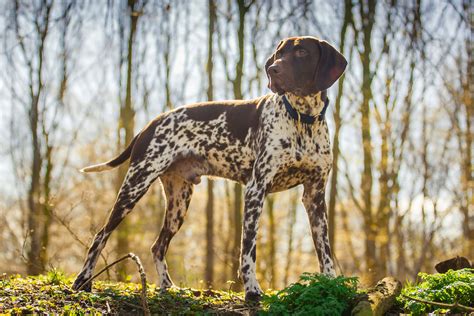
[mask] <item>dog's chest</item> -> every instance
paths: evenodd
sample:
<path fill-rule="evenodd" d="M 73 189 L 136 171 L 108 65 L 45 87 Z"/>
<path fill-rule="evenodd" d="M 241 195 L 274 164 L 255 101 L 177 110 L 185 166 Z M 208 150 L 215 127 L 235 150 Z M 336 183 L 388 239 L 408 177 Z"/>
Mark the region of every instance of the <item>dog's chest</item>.
<path fill-rule="evenodd" d="M 329 135 L 326 122 L 317 120 L 314 124 L 309 124 L 299 123 L 290 117 L 277 98 L 264 114 L 272 119 L 268 119 L 265 127 L 266 131 L 263 139 L 266 147 L 276 164 L 277 171 L 273 181 L 273 186 L 272 191 L 281 191 L 313 179 L 321 175 L 326 176 L 330 169 L 332 164 L 332 156 L 330 148 Z"/>

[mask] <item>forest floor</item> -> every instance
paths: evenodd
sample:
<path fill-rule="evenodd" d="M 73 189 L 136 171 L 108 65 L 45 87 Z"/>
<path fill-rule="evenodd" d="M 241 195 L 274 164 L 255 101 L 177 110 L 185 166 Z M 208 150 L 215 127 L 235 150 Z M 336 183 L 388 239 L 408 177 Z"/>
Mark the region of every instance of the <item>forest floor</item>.
<path fill-rule="evenodd" d="M 73 314 L 77 315 L 90 314 L 112 314 L 129 315 L 143 314 L 142 302 L 140 293 L 141 285 L 136 283 L 94 281 L 92 292 L 76 291 L 71 291 L 72 279 L 61 277 L 57 278 L 53 275 L 49 274 L 32 277 L 24 277 L 16 276 L 3 278 L 0 282 L 0 314 L 64 314 Z M 173 289 L 163 292 L 153 284 L 149 284 L 147 290 L 147 303 L 152 314 L 172 314 L 176 315 L 191 314 L 219 314 L 238 315 L 255 312 L 258 307 L 246 305 L 243 298 L 243 294 L 230 291 L 201 290 L 191 289 Z"/>
<path fill-rule="evenodd" d="M 353 314 L 363 300 L 373 303 L 372 297 L 367 301 L 367 295 L 379 286 L 369 289 L 359 289 L 357 277 L 348 278 L 341 276 L 333 278 L 318 274 L 303 273 L 299 282 L 295 283 L 280 291 L 267 292 L 261 303 L 256 305 L 245 304 L 242 292 L 176 288 L 162 292 L 153 284 L 147 284 L 146 295 L 146 306 L 142 303 L 141 284 L 126 282 L 93 281 L 93 292 L 75 291 L 71 290 L 72 280 L 59 271 L 53 270 L 44 275 L 23 277 L 18 275 L 0 275 L 0 315 L 49 314 L 88 315 L 98 314 L 115 315 L 143 315 L 148 308 L 150 314 L 183 315 L 208 314 L 231 315 L 253 315 L 257 314 L 278 315 L 298 314 L 303 315 L 348 315 Z M 464 269 L 457 271 L 450 270 L 443 274 L 420 274 L 421 282 L 414 284 L 407 283 L 402 290 L 390 298 L 390 305 L 385 307 L 386 315 L 395 315 L 402 313 L 421 315 L 431 312 L 467 315 L 474 310 L 474 269 Z"/>

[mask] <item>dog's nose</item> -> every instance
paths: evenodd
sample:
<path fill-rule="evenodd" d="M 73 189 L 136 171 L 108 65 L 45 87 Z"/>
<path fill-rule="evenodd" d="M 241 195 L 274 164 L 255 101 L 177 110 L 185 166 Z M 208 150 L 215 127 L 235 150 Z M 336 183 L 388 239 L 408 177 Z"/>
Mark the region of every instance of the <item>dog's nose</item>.
<path fill-rule="evenodd" d="M 279 66 L 275 64 L 273 64 L 268 68 L 268 72 L 271 74 L 279 74 L 281 70 Z"/>

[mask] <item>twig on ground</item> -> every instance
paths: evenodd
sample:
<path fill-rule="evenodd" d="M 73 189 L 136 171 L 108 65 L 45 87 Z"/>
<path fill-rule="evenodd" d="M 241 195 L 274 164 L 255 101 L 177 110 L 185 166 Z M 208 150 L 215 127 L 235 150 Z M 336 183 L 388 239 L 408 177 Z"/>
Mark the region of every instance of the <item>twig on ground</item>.
<path fill-rule="evenodd" d="M 130 307 L 137 309 L 143 309 L 143 307 L 132 303 L 126 301 L 122 301 L 122 303 Z"/>
<path fill-rule="evenodd" d="M 408 299 L 416 301 L 422 303 L 441 307 L 456 308 L 462 309 L 470 312 L 474 312 L 474 308 L 473 308 L 466 306 L 463 305 L 456 302 L 452 304 L 446 303 L 437 302 L 429 301 L 417 298 L 412 297 L 405 295 L 401 295 L 404 297 Z"/>
<path fill-rule="evenodd" d="M 136 264 L 138 268 L 140 275 L 142 286 L 141 294 L 142 308 L 146 316 L 151 315 L 148 304 L 146 296 L 147 290 L 146 275 L 142 264 L 138 256 L 132 253 L 130 253 L 122 257 L 107 265 L 97 273 L 90 278 L 85 281 L 78 289 L 78 291 L 82 289 L 82 287 L 92 281 L 105 271 L 114 265 L 129 258 L 131 258 Z"/>
<path fill-rule="evenodd" d="M 138 268 L 140 275 L 142 285 L 141 294 L 142 302 L 145 315 L 150 315 L 150 312 L 146 296 L 147 296 L 147 291 L 146 274 L 144 270 L 143 266 L 138 256 L 132 253 L 129 253 L 130 258 L 135 262 Z"/>

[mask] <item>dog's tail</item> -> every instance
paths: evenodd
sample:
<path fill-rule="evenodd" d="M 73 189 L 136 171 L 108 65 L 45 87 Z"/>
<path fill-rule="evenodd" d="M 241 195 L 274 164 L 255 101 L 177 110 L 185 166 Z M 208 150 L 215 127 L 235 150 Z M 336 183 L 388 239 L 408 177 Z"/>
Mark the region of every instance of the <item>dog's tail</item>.
<path fill-rule="evenodd" d="M 115 168 L 123 163 L 129 159 L 131 155 L 132 150 L 137 139 L 140 134 L 138 134 L 133 138 L 131 142 L 125 150 L 120 154 L 116 157 L 106 162 L 94 165 L 88 166 L 80 170 L 80 172 L 86 173 L 93 172 L 100 172 L 110 170 Z"/>

